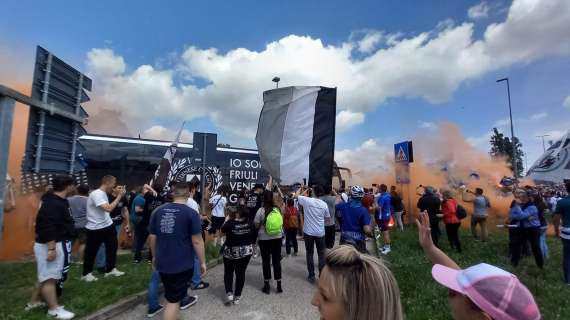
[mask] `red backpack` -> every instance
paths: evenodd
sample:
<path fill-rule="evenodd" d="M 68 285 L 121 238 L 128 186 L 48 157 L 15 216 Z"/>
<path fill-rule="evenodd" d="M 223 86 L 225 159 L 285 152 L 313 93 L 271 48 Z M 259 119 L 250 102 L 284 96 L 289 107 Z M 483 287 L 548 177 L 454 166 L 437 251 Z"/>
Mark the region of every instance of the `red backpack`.
<path fill-rule="evenodd" d="M 286 219 L 285 229 L 286 228 L 291 229 L 299 227 L 299 223 L 298 214 L 297 208 L 293 207 L 286 207 L 285 213 Z"/>

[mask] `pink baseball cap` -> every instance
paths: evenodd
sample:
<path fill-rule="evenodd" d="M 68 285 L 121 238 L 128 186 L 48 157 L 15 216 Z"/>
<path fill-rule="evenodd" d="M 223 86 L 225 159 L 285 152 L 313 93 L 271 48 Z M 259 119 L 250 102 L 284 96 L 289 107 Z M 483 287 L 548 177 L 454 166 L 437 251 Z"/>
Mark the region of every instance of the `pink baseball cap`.
<path fill-rule="evenodd" d="M 542 317 L 533 296 L 530 292 L 519 280 L 516 276 L 504 270 L 488 264 L 482 263 L 463 270 L 458 270 L 446 267 L 442 265 L 434 265 L 432 269 L 432 275 L 435 280 L 444 286 L 466 296 L 483 311 L 490 315 L 494 320 L 540 320 Z"/>

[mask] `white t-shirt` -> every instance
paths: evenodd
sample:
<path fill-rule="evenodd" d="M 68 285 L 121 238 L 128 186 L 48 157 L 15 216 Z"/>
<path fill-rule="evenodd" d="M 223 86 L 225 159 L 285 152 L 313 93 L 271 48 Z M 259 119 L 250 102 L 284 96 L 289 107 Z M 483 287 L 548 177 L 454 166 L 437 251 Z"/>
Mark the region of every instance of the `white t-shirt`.
<path fill-rule="evenodd" d="M 186 205 L 192 209 L 193 209 L 197 212 L 200 213 L 200 208 L 197 202 L 191 197 L 189 197 L 187 201 Z"/>
<path fill-rule="evenodd" d="M 308 235 L 316 237 L 323 237 L 325 234 L 325 218 L 330 218 L 329 209 L 326 203 L 319 199 L 302 196 L 299 196 L 298 199 L 299 205 L 303 207 L 304 215 L 304 221 L 303 232 Z"/>
<path fill-rule="evenodd" d="M 225 217 L 225 208 L 227 201 L 226 197 L 224 197 L 221 195 L 214 195 L 208 202 L 214 206 L 212 210 L 212 215 L 216 217 Z"/>
<path fill-rule="evenodd" d="M 87 202 L 87 223 L 85 228 L 91 230 L 97 230 L 105 228 L 111 226 L 113 223 L 109 213 L 104 210 L 100 206 L 106 203 L 109 203 L 108 198 L 106 193 L 100 189 L 97 189 L 90 193 Z"/>

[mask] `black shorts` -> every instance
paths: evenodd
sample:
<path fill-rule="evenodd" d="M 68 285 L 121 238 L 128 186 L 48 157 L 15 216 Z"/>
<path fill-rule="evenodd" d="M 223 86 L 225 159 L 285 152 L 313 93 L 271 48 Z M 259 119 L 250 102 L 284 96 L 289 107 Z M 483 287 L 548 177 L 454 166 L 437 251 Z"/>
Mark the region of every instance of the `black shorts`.
<path fill-rule="evenodd" d="M 164 287 L 164 295 L 166 300 L 170 303 L 178 303 L 187 296 L 187 292 L 190 284 L 193 273 L 193 269 L 191 269 L 178 273 L 172 274 L 160 273 L 160 277 Z"/>
<path fill-rule="evenodd" d="M 211 227 L 209 231 L 209 233 L 213 234 L 214 233 L 218 230 L 220 230 L 223 225 L 225 221 L 225 217 L 220 217 L 212 216 L 212 220 Z"/>
<path fill-rule="evenodd" d="M 76 228 L 75 231 L 75 237 L 74 241 L 78 241 L 79 243 L 83 244 L 87 241 L 86 240 L 87 229 L 83 228 Z"/>
<path fill-rule="evenodd" d="M 376 223 L 378 227 L 382 232 L 391 230 L 390 229 L 389 222 L 390 222 L 390 218 L 386 219 L 379 219 L 379 217 L 375 217 Z"/>

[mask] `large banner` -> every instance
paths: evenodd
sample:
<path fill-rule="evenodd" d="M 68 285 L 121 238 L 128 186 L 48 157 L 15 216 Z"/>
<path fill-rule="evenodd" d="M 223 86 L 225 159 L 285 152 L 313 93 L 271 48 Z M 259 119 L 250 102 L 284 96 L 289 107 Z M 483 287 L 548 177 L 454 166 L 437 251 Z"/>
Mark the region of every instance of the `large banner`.
<path fill-rule="evenodd" d="M 230 190 L 230 194 L 228 200 L 233 204 L 237 203 L 237 199 L 240 192 L 244 190 L 252 190 L 257 182 L 265 184 L 268 180 L 268 175 L 262 168 L 257 154 L 249 154 L 229 152 L 218 152 L 217 166 L 207 166 L 204 170 L 199 161 L 194 161 L 189 157 L 174 160 L 167 181 L 167 185 L 174 181 L 200 182 L 203 176 L 205 179 L 205 185 L 209 187 L 208 193 L 214 191 L 223 185 L 228 186 Z"/>

